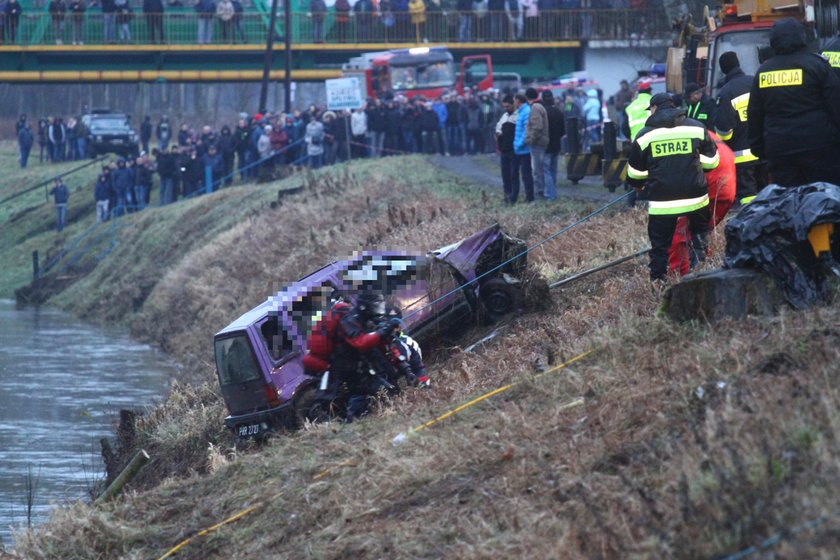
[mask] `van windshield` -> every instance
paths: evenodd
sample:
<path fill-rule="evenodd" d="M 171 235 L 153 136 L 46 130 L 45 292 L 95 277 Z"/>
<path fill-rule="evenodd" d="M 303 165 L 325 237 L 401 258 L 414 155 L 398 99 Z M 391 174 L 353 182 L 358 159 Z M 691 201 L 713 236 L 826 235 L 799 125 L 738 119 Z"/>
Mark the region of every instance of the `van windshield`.
<path fill-rule="evenodd" d="M 215 341 L 215 355 L 218 374 L 222 386 L 252 381 L 260 377 L 260 371 L 257 365 L 247 337 L 245 334 L 235 336 Z"/>

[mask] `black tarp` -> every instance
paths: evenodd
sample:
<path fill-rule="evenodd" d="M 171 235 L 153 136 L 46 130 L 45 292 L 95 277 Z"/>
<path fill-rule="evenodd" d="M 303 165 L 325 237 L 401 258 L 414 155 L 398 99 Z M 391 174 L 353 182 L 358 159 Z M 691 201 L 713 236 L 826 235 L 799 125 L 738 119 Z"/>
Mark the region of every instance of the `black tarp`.
<path fill-rule="evenodd" d="M 814 183 L 793 188 L 785 188 L 774 185 L 766 187 L 757 197 L 730 220 L 725 229 L 727 246 L 724 266 L 728 268 L 752 268 L 761 270 L 773 278 L 784 292 L 789 303 L 800 310 L 826 300 L 823 270 L 814 254 L 806 236 L 813 226 L 828 223 L 838 224 L 837 239 L 840 240 L 840 187 L 827 183 Z M 836 259 L 839 243 L 835 243 L 832 249 Z"/>

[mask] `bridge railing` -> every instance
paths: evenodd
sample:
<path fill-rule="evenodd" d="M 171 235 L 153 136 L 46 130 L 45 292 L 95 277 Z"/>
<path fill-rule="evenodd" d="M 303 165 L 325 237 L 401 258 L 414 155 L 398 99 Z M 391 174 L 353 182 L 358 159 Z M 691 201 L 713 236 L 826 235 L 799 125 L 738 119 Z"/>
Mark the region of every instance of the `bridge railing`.
<path fill-rule="evenodd" d="M 322 15 L 300 12 L 292 13 L 292 40 L 294 44 L 383 43 L 397 45 L 413 45 L 428 42 L 502 42 L 531 41 L 663 39 L 669 36 L 670 25 L 663 10 L 568 10 L 541 11 L 536 17 L 523 17 L 522 13 L 488 12 L 427 11 L 421 21 L 407 13 L 367 13 L 338 17 L 332 11 Z M 94 10 L 78 17 L 69 15 L 61 21 L 55 20 L 48 14 L 24 14 L 14 30 L 11 20 L 6 22 L 4 44 L 37 45 L 61 45 L 146 44 L 160 41 L 158 26 L 162 29 L 164 43 L 174 45 L 264 43 L 268 33 L 267 14 L 246 13 L 225 22 L 216 15 L 202 17 L 193 11 L 170 12 L 162 14 L 133 13 L 131 17 L 106 15 Z M 280 40 L 286 35 L 282 15 L 275 26 L 276 39 Z"/>

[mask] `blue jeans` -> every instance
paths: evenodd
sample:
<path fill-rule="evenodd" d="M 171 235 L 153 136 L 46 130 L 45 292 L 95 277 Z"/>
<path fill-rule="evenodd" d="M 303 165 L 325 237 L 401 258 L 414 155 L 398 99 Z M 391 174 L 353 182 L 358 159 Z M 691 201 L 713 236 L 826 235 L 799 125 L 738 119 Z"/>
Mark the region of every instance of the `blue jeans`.
<path fill-rule="evenodd" d="M 467 42 L 471 40 L 471 30 L 472 16 L 468 15 L 461 14 L 459 17 L 459 42 Z"/>
<path fill-rule="evenodd" d="M 145 208 L 146 193 L 146 189 L 145 185 L 135 185 L 134 188 L 135 208 L 138 210 Z"/>
<path fill-rule="evenodd" d="M 449 154 L 454 154 L 462 152 L 461 135 L 461 127 L 457 124 L 446 124 L 447 143 Z"/>
<path fill-rule="evenodd" d="M 199 16 L 197 30 L 197 40 L 198 44 L 208 44 L 212 43 L 213 19 Z"/>
<path fill-rule="evenodd" d="M 82 137 L 76 139 L 76 146 L 78 157 L 79 159 L 83 159 L 87 157 L 87 148 L 86 139 Z"/>
<path fill-rule="evenodd" d="M 545 154 L 543 160 L 544 179 L 545 183 L 544 188 L 544 195 L 546 199 L 553 200 L 557 198 L 556 184 L 557 180 L 558 165 L 559 153 L 555 153 L 553 154 Z"/>
<path fill-rule="evenodd" d="M 161 177 L 160 184 L 160 205 L 171 204 L 174 200 L 173 196 L 174 192 L 174 182 L 173 178 L 169 177 Z"/>
<path fill-rule="evenodd" d="M 382 156 L 383 150 L 385 135 L 383 131 L 375 131 L 371 133 L 372 141 L 371 148 L 371 152 L 370 156 L 374 158 Z"/>
<path fill-rule="evenodd" d="M 20 162 L 21 168 L 26 168 L 28 162 L 28 158 L 30 153 L 31 147 L 28 148 L 20 147 Z"/>
<path fill-rule="evenodd" d="M 309 155 L 309 166 L 313 169 L 320 169 L 323 165 L 323 154 L 319 154 L 317 155 Z"/>
<path fill-rule="evenodd" d="M 103 13 L 103 33 L 104 39 L 106 43 L 115 43 L 115 21 L 116 17 L 115 13 Z"/>
<path fill-rule="evenodd" d="M 62 232 L 65 226 L 66 222 L 67 203 L 58 203 L 55 205 L 57 216 L 57 231 Z"/>
<path fill-rule="evenodd" d="M 539 146 L 530 146 L 530 154 L 532 169 L 532 173 L 535 195 L 539 199 L 545 199 L 544 165 L 545 147 Z"/>

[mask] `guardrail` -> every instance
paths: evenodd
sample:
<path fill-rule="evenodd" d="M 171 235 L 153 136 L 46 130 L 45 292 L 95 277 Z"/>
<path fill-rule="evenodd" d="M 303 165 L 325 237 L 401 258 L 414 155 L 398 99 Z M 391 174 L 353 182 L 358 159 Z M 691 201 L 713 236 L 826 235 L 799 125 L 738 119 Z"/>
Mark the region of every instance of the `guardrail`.
<path fill-rule="evenodd" d="M 662 39 L 669 36 L 670 24 L 663 10 L 569 10 L 542 11 L 536 17 L 524 17 L 522 12 L 486 12 L 428 11 L 415 19 L 407 12 L 366 13 L 338 16 L 332 11 L 325 14 L 298 12 L 292 14 L 292 43 L 297 44 L 385 43 L 398 45 L 431 42 L 457 43 L 531 41 Z M 265 43 L 268 29 L 268 15 L 250 12 L 225 21 L 215 14 L 202 16 L 191 10 L 146 15 L 139 9 L 131 14 L 106 14 L 93 10 L 78 16 L 69 14 L 59 21 L 47 13 L 23 14 L 15 26 L 12 19 L 6 18 L 4 45 L 99 45 L 110 44 L 121 45 L 162 43 L 174 45 Z M 274 31 L 278 39 L 286 34 L 281 13 Z"/>

